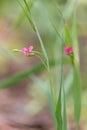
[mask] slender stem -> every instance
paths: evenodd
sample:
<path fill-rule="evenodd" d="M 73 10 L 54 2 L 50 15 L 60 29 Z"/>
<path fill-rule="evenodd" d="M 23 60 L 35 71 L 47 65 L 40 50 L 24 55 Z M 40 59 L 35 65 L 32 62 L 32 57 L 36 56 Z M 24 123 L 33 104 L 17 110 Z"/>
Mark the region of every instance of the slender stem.
<path fill-rule="evenodd" d="M 38 51 L 31 51 L 36 54 L 44 57 L 42 53 Z"/>
<path fill-rule="evenodd" d="M 23 6 L 20 4 L 26 15 L 28 19 L 31 24 L 32 28 L 35 30 L 35 34 L 36 33 L 40 43 L 42 51 L 46 60 L 46 62 L 48 74 L 49 81 L 50 87 L 52 98 L 53 106 L 55 106 L 55 105 L 54 101 L 55 103 L 54 95 L 54 89 L 52 83 L 50 69 L 48 56 L 46 51 L 42 40 L 37 27 L 35 22 L 31 16 L 30 18 L 29 15 L 32 16 L 30 14 L 30 10 L 26 1 L 27 0 L 24 0 L 26 7 L 28 11 L 28 13 L 24 10 Z M 41 60 L 42 60 L 42 59 L 41 58 Z M 54 109 L 54 111 L 55 111 L 55 110 Z"/>
<path fill-rule="evenodd" d="M 61 45 L 61 73 L 60 86 L 60 90 L 62 94 L 62 90 L 63 80 L 63 45 Z M 61 107 L 62 105 L 62 95 L 60 101 L 61 99 Z M 61 119 L 62 117 L 62 112 L 61 114 Z M 61 127 L 62 127 L 62 126 L 61 125 Z"/>
<path fill-rule="evenodd" d="M 52 83 L 51 76 L 49 63 L 48 56 L 45 49 L 44 45 L 38 30 L 36 25 L 34 21 L 34 24 L 37 36 L 41 44 L 41 47 L 46 60 L 47 68 L 49 81 L 51 93 L 52 97 L 52 101 L 55 106 L 54 101 L 55 103 L 54 94 L 54 89 Z"/>
<path fill-rule="evenodd" d="M 47 66 L 44 61 L 41 57 L 42 56 L 40 56 L 36 54 L 35 56 L 39 58 L 47 70 Z"/>
<path fill-rule="evenodd" d="M 14 49 L 12 51 L 17 52 L 21 52 L 23 51 L 18 49 Z"/>
<path fill-rule="evenodd" d="M 29 11 L 29 14 L 30 12 L 31 14 L 30 9 L 26 1 L 27 0 L 24 0 L 24 2 L 26 6 Z"/>

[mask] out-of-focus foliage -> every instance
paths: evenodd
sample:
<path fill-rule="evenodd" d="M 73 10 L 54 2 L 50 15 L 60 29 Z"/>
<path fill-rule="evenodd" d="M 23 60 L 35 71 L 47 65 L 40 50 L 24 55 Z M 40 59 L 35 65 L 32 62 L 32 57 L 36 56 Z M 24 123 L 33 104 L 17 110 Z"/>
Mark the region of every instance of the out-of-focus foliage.
<path fill-rule="evenodd" d="M 16 65 L 17 67 L 12 74 L 9 74 L 9 80 L 5 82 L 2 83 L 2 79 L 1 82 L 1 87 L 5 86 L 9 86 L 9 84 L 13 86 L 13 84 L 18 83 L 15 81 L 20 81 L 25 78 L 24 77 L 28 77 L 28 72 L 26 76 L 26 71 L 23 76 L 20 72 L 18 77 L 13 76 L 11 81 L 10 79 L 10 75 L 11 77 L 13 73 L 17 73 L 21 70 L 25 70 L 25 69 L 36 65 L 39 60 L 34 58 L 34 60 L 30 59 L 25 59 L 25 57 L 24 56 L 20 54 L 16 54 L 16 56 L 11 50 L 14 48 L 21 48 L 24 46 L 29 46 L 30 43 L 33 43 L 35 49 L 41 51 L 41 49 L 39 45 L 39 41 L 29 23 L 25 15 L 25 14 L 16 0 L 15 1 L 9 0 L 0 0 L 0 15 L 1 13 L 0 20 L 0 54 L 1 52 L 0 59 L 1 61 L 0 65 L 2 69 L 0 71 L 2 75 L 0 76 L 3 77 L 7 72 L 9 67 L 9 63 L 11 65 L 10 70 L 13 69 L 13 64 L 14 66 Z M 64 33 L 64 22 L 66 21 L 69 26 L 70 32 L 71 34 L 72 24 L 72 15 L 74 11 L 76 12 L 77 22 L 77 29 L 79 36 L 86 36 L 87 34 L 87 28 L 86 30 L 87 24 L 87 0 L 37 0 L 31 0 L 30 8 L 31 8 L 31 13 L 36 23 L 42 39 L 46 48 L 47 53 L 49 58 L 55 60 L 55 64 L 60 59 L 61 55 L 60 51 L 61 47 L 61 44 L 65 38 Z M 70 69 L 72 68 L 70 66 L 67 62 L 67 66 L 65 66 L 65 81 L 66 85 L 68 80 L 68 85 L 65 87 L 66 95 L 72 94 L 70 93 L 72 81 L 73 81 L 72 76 Z M 60 71 L 60 63 L 58 63 L 58 66 L 51 70 L 53 75 L 52 78 L 54 79 L 53 81 L 54 87 L 55 85 L 59 91 Z M 85 87 L 86 79 L 86 74 L 82 74 L 84 75 L 84 85 Z M 23 0 L 20 0 L 23 4 L 24 9 L 26 10 L 25 4 L 24 3 Z M 39 67 L 36 71 L 41 72 Z M 34 102 L 32 103 L 35 108 L 35 103 L 37 104 L 36 102 Z M 32 107 L 28 106 L 27 111 L 29 108 L 32 109 Z M 58 91 L 55 96 L 57 97 L 58 93 Z M 38 107 L 37 111 L 41 110 Z M 65 56 L 66 60 L 67 59 L 69 58 Z M 30 0 L 27 0 L 29 4 Z M 29 76 L 33 74 L 31 72 Z M 62 37 L 64 38 L 62 40 L 61 36 Z M 32 63 L 35 62 L 35 65 Z M 13 62 L 12 66 L 11 62 Z M 73 36 L 73 35 L 74 34 L 70 35 Z M 84 73 L 86 72 L 81 72 Z"/>

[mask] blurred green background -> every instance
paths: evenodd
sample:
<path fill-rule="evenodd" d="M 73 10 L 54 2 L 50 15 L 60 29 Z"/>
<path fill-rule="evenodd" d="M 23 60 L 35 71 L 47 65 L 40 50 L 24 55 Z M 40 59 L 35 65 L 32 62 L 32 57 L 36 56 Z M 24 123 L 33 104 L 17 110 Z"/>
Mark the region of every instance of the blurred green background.
<path fill-rule="evenodd" d="M 32 29 L 24 13 L 17 0 L 11 1 L 13 0 L 0 0 L 0 89 L 1 87 L 0 96 L 0 120 L 8 124 L 12 122 L 13 126 L 18 122 L 20 125 L 28 123 L 31 124 L 40 124 L 45 125 L 49 130 L 54 129 L 47 101 L 47 98 L 43 91 L 42 87 L 48 85 L 48 80 L 46 71 L 36 66 L 41 62 L 37 57 L 33 57 L 27 58 L 22 54 L 11 51 L 15 48 L 20 49 L 24 47 L 28 47 L 29 45 L 33 45 L 35 50 L 41 51 L 38 39 L 35 33 Z M 43 41 L 45 45 L 49 59 L 54 61 L 59 59 L 60 55 L 60 47 L 61 41 L 60 37 L 57 38 L 55 30 L 57 28 L 62 36 L 63 32 L 63 23 L 64 25 L 63 17 L 67 22 L 71 32 L 72 26 L 72 21 L 74 11 L 76 13 L 77 23 L 77 30 L 79 47 L 80 61 L 81 76 L 82 84 L 82 108 L 80 126 L 80 130 L 87 130 L 87 123 L 86 125 L 87 118 L 87 105 L 86 98 L 87 92 L 86 94 L 87 74 L 87 66 L 86 68 L 87 62 L 86 58 L 87 50 L 87 0 L 31 0 L 31 12 L 34 19 L 35 20 Z M 75 126 L 73 115 L 73 102 L 71 97 L 70 88 L 72 82 L 71 67 L 67 62 L 69 57 L 65 56 L 64 63 L 65 61 L 65 70 L 64 68 L 66 84 L 67 98 L 69 95 L 67 106 L 67 111 L 70 129 L 70 130 L 74 130 Z M 59 82 L 59 78 L 60 72 L 58 73 L 59 68 L 60 70 L 60 65 L 55 63 L 53 68 L 51 66 L 51 72 L 54 86 L 58 86 Z M 37 67 L 38 68 L 34 69 L 30 74 L 30 69 Z M 5 87 L 9 87 L 6 89 L 1 89 Z M 23 0 L 20 1 L 24 4 Z M 63 18 L 60 12 L 62 12 Z M 30 2 L 29 0 L 26 1 Z M 24 7 L 25 9 L 25 4 Z"/>

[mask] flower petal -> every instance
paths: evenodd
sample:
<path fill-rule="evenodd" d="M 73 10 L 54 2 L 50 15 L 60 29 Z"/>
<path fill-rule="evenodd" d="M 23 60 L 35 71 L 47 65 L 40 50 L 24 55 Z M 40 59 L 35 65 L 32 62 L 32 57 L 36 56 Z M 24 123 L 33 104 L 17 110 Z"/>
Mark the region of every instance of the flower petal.
<path fill-rule="evenodd" d="M 28 54 L 28 49 L 26 48 L 22 48 L 22 52 L 25 54 Z"/>
<path fill-rule="evenodd" d="M 33 46 L 31 45 L 28 49 L 29 53 L 33 50 Z"/>
<path fill-rule="evenodd" d="M 73 47 L 67 46 L 64 48 L 64 52 L 68 55 L 72 53 L 73 53 Z"/>

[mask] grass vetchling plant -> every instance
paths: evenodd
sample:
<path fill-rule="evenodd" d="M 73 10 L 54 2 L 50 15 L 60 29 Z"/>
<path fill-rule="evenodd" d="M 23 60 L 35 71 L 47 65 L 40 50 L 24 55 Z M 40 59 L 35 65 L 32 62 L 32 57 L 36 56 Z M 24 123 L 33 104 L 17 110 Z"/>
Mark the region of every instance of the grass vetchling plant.
<path fill-rule="evenodd" d="M 74 104 L 74 115 L 76 123 L 76 130 L 79 130 L 80 113 L 81 111 L 81 99 L 80 82 L 79 64 L 76 58 L 78 54 L 76 52 L 78 48 L 79 47 L 76 47 L 74 42 L 71 37 L 71 32 L 70 34 L 68 26 L 64 23 L 63 30 L 63 31 L 65 38 L 64 37 L 58 35 L 60 35 L 58 31 L 56 31 L 56 36 L 57 34 L 60 38 L 62 40 L 64 39 L 64 41 L 62 41 L 61 47 L 61 54 L 60 67 L 61 65 L 60 72 L 60 83 L 57 97 L 55 96 L 56 94 L 56 92 L 53 85 L 51 73 L 50 63 L 45 46 L 39 32 L 38 28 L 34 19 L 31 12 L 30 7 L 26 0 L 23 0 L 24 3 L 26 8 L 24 8 L 23 3 L 21 1 L 17 0 L 20 5 L 22 8 L 33 30 L 37 36 L 37 37 L 39 41 L 40 46 L 42 50 L 42 52 L 41 52 L 35 50 L 34 52 L 34 47 L 32 45 L 27 48 L 22 48 L 21 50 L 15 49 L 14 50 L 14 51 L 23 53 L 24 54 L 28 57 L 31 56 L 38 56 L 44 65 L 48 73 L 49 84 L 50 88 L 49 87 L 50 102 L 50 106 L 52 114 L 54 121 L 55 128 L 58 130 L 67 130 L 69 129 L 67 125 L 67 121 L 66 104 L 67 99 L 66 97 L 64 83 L 64 72 L 63 67 L 64 69 L 63 60 L 64 55 L 65 55 L 69 56 L 71 65 L 72 66 L 73 74 L 73 81 L 72 85 Z M 75 25 L 75 21 L 73 21 L 73 30 L 74 32 L 76 28 L 74 25 Z M 54 29 L 55 31 L 55 27 L 53 27 Z M 76 38 L 76 36 L 72 38 Z M 75 17 L 72 18 L 75 19 Z M 76 44 L 78 44 L 77 42 Z"/>

